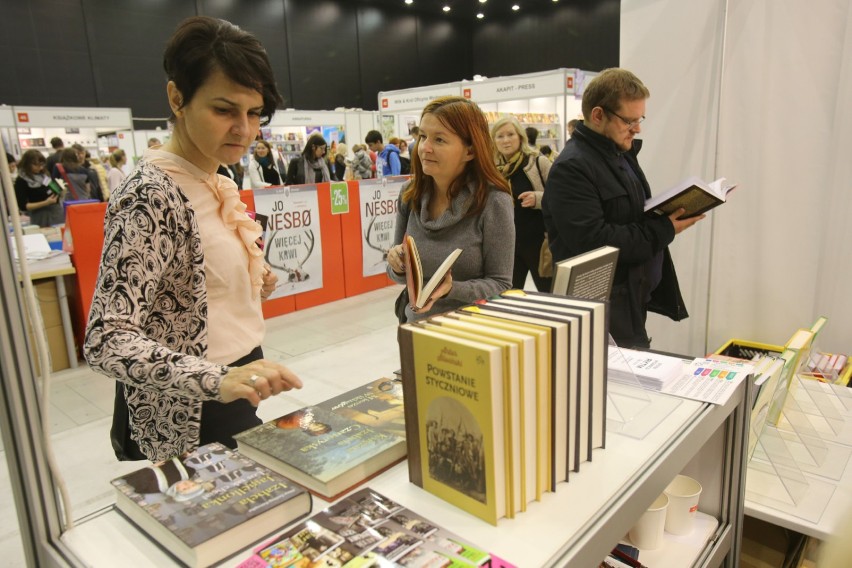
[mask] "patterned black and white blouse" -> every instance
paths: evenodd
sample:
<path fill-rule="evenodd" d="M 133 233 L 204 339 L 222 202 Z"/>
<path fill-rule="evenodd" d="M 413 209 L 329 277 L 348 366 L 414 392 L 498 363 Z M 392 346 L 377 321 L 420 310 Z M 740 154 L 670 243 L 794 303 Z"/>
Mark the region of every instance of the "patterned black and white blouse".
<path fill-rule="evenodd" d="M 202 400 L 218 400 L 220 383 L 229 367 L 205 361 L 207 349 L 207 294 L 203 252 L 196 218 L 188 200 L 174 181 L 161 169 L 143 158 L 133 172 L 112 194 L 106 214 L 103 252 L 84 345 L 85 358 L 92 369 L 123 382 L 130 414 L 131 437 L 151 461 L 162 461 L 198 447 Z"/>

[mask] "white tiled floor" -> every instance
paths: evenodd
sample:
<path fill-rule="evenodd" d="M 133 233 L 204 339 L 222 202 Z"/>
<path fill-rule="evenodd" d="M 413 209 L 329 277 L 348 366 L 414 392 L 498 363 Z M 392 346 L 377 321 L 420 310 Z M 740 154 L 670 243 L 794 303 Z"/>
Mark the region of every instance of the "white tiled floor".
<path fill-rule="evenodd" d="M 390 287 L 267 320 L 267 334 L 263 346 L 266 357 L 283 362 L 296 372 L 306 385 L 302 390 L 278 396 L 262 404 L 257 414 L 265 420 L 318 401 L 383 375 L 390 375 L 399 365 L 393 302 L 401 287 Z M 53 376 L 50 404 L 51 439 L 60 471 L 67 484 L 73 518 L 77 519 L 109 505 L 114 501 L 109 480 L 139 468 L 139 462 L 117 462 L 112 452 L 108 434 L 111 420 L 114 381 L 93 372 L 83 364 L 78 369 L 59 372 Z M 7 470 L 5 451 L 0 451 L 0 508 L 3 518 L 0 531 L 0 566 L 24 566 L 24 559 Z M 326 349 L 336 345 L 335 355 L 338 359 L 335 376 L 326 376 L 329 372 Z M 324 359 L 323 373 L 314 373 L 316 359 Z"/>

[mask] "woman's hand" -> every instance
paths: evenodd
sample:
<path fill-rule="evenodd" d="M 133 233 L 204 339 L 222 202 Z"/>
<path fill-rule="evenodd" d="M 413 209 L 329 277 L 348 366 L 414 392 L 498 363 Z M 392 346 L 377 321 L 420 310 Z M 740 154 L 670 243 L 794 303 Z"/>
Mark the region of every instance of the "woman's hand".
<path fill-rule="evenodd" d="M 278 282 L 278 277 L 272 269 L 270 265 L 264 264 L 263 284 L 260 293 L 262 302 L 263 301 L 267 300 L 275 290 Z"/>
<path fill-rule="evenodd" d="M 521 193 L 518 197 L 522 207 L 531 208 L 535 207 L 536 199 L 535 192 L 531 191 Z"/>
<path fill-rule="evenodd" d="M 392 247 L 388 252 L 387 260 L 393 271 L 398 274 L 405 274 L 405 251 L 404 246 L 400 244 Z"/>
<path fill-rule="evenodd" d="M 424 313 L 430 311 L 437 300 L 448 295 L 453 287 L 453 281 L 451 272 L 447 272 L 439 285 L 435 289 L 426 304 L 421 308 L 416 308 L 412 305 L 412 311 L 415 313 Z"/>
<path fill-rule="evenodd" d="M 265 359 L 261 359 L 240 367 L 232 367 L 222 380 L 220 384 L 220 401 L 227 403 L 242 398 L 248 400 L 255 408 L 261 401 L 285 391 L 302 387 L 302 382 L 293 372 L 276 362 Z"/>

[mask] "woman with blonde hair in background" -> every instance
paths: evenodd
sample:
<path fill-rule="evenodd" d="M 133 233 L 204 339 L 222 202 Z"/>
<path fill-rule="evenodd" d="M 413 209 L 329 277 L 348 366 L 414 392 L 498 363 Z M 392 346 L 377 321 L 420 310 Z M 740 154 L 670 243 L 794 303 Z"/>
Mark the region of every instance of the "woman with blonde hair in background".
<path fill-rule="evenodd" d="M 123 149 L 118 149 L 109 155 L 109 162 L 111 167 L 107 175 L 109 193 L 111 194 L 114 190 L 118 188 L 127 176 L 126 175 L 122 168 L 126 164 L 127 160 L 126 154 Z"/>
<path fill-rule="evenodd" d="M 550 292 L 552 278 L 539 274 L 539 263 L 545 235 L 545 230 L 541 206 L 544 188 L 552 163 L 529 146 L 526 132 L 514 116 L 506 116 L 499 119 L 491 128 L 491 134 L 496 146 L 495 159 L 498 170 L 510 185 L 514 202 L 515 247 L 512 287 L 523 290 L 527 276 L 530 272 L 537 290 Z"/>

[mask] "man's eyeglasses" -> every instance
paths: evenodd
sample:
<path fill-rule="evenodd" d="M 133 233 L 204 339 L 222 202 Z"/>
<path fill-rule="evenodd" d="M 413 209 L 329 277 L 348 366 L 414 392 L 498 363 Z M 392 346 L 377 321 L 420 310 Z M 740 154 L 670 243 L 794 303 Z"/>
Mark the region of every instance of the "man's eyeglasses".
<path fill-rule="evenodd" d="M 633 120 L 629 120 L 621 116 L 615 112 L 607 108 L 601 107 L 606 113 L 613 115 L 620 119 L 625 125 L 629 129 L 638 126 L 645 120 L 645 116 Z"/>

